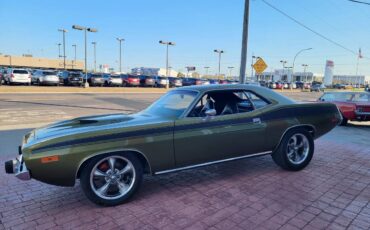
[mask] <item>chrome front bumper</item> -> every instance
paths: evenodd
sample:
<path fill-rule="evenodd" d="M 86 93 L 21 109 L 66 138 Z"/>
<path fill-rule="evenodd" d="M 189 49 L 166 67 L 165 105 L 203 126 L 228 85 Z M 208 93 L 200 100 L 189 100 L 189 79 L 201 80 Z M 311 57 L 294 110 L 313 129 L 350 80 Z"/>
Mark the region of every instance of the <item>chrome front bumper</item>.
<path fill-rule="evenodd" d="M 18 179 L 25 180 L 30 180 L 31 178 L 29 171 L 26 166 L 23 160 L 23 156 L 21 155 L 19 155 L 16 159 L 10 160 L 6 162 L 5 163 L 5 170 L 7 174 L 15 174 L 15 175 Z"/>

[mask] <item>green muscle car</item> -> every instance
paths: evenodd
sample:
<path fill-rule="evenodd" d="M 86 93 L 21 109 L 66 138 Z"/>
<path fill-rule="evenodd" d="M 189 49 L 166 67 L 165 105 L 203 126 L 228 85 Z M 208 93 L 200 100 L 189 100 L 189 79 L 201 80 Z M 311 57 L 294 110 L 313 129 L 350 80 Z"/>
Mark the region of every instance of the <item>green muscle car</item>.
<path fill-rule="evenodd" d="M 335 105 L 327 103 L 297 103 L 267 88 L 249 85 L 207 85 L 185 87 L 171 90 L 143 111 L 132 115 L 116 114 L 82 117 L 49 125 L 32 131 L 25 136 L 17 158 L 6 162 L 5 169 L 7 173 L 13 173 L 20 179 L 27 180 L 32 178 L 50 184 L 64 186 L 73 186 L 78 178 L 86 196 L 95 203 L 109 206 L 123 203 L 135 193 L 141 182 L 144 173 L 154 175 L 250 157 L 271 154 L 273 160 L 284 169 L 294 171 L 302 169 L 310 163 L 314 150 L 314 140 L 331 130 L 341 122 L 342 118 Z"/>

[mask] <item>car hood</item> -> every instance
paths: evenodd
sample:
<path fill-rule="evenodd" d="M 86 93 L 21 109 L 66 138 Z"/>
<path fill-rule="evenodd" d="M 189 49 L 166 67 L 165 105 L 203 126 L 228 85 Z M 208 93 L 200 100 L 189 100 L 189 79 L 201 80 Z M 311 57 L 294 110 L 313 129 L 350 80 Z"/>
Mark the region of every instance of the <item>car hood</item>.
<path fill-rule="evenodd" d="M 138 129 L 142 129 L 159 126 L 164 123 L 174 122 L 170 120 L 170 119 L 143 113 L 139 113 L 130 115 L 122 114 L 111 114 L 81 117 L 69 120 L 59 122 L 43 127 L 34 130 L 25 136 L 23 142 L 23 147 L 27 147 L 52 140 L 54 142 L 60 138 L 67 139 L 92 136 L 104 135 L 114 133 L 121 133 L 126 131 L 130 131 Z"/>

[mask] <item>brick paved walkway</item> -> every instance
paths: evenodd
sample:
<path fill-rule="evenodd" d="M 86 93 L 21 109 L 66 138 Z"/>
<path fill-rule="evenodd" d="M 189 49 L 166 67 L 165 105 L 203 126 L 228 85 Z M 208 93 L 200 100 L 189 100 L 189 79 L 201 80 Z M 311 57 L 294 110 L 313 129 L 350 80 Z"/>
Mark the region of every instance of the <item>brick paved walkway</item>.
<path fill-rule="evenodd" d="M 319 139 L 316 143 L 316 152 L 312 162 L 305 170 L 298 172 L 283 171 L 274 164 L 270 156 L 267 156 L 211 166 L 204 168 L 154 177 L 146 177 L 139 193 L 127 204 L 115 207 L 103 208 L 90 203 L 83 195 L 79 186 L 72 188 L 65 188 L 46 185 L 33 180 L 24 182 L 5 174 L 3 168 L 0 169 L 0 229 L 85 229 L 228 229 L 338 229 L 370 229 L 370 147 L 361 145 L 343 145 Z M 9 156 L 1 156 L 0 167 Z"/>

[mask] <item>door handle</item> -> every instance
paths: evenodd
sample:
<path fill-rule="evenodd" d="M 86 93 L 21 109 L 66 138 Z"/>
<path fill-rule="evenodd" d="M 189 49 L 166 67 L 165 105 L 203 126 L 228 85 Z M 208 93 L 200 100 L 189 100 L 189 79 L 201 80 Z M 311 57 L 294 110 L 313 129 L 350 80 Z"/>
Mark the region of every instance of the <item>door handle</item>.
<path fill-rule="evenodd" d="M 253 118 L 253 123 L 257 124 L 261 124 L 261 119 L 259 118 Z"/>

